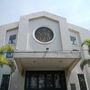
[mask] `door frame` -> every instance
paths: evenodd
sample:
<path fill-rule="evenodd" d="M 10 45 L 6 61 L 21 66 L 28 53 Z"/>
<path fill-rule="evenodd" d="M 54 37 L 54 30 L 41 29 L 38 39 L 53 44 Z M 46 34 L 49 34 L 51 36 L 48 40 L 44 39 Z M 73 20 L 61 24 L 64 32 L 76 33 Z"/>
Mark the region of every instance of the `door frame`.
<path fill-rule="evenodd" d="M 61 78 L 62 76 L 61 81 L 63 81 L 63 83 L 61 83 L 63 88 L 63 90 L 67 90 L 67 86 L 66 82 L 65 71 L 60 71 L 62 70 L 58 71 L 50 71 L 44 70 L 46 71 L 26 71 L 25 73 L 25 79 L 24 90 L 29 90 L 25 88 L 28 88 L 26 86 L 27 82 L 27 78 L 26 77 L 27 77 L 27 73 L 31 74 L 30 73 L 32 74 L 33 73 L 35 72 L 36 73 L 49 73 L 47 72 L 52 73 L 59 73 L 60 75 Z M 52 90 L 62 90 L 59 88 L 60 89 L 55 88 Z M 38 88 L 37 90 L 42 90 Z M 45 90 L 44 88 L 43 90 Z M 47 90 L 48 90 L 48 89 L 47 88 Z"/>

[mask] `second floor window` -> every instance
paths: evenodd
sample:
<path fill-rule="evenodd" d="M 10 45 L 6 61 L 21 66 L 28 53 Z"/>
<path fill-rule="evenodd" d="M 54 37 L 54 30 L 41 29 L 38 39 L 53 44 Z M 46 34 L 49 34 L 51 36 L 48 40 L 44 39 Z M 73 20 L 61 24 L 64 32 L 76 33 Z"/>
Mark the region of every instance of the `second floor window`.
<path fill-rule="evenodd" d="M 16 42 L 16 35 L 14 34 L 15 35 L 10 35 L 9 40 L 8 44 L 9 43 L 10 44 L 14 44 L 15 46 Z"/>
<path fill-rule="evenodd" d="M 75 36 L 70 36 L 70 38 L 72 45 L 77 45 L 77 41 Z"/>

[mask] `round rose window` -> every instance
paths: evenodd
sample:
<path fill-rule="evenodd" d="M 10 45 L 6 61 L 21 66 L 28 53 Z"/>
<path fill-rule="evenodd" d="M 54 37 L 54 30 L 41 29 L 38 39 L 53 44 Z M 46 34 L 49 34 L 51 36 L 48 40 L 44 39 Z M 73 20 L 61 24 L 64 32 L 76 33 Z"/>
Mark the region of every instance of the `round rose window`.
<path fill-rule="evenodd" d="M 40 27 L 42 28 L 38 28 L 35 33 L 35 35 L 36 39 L 42 42 L 48 42 L 52 40 L 54 36 L 54 35 L 51 29 L 50 29 L 46 27 Z"/>

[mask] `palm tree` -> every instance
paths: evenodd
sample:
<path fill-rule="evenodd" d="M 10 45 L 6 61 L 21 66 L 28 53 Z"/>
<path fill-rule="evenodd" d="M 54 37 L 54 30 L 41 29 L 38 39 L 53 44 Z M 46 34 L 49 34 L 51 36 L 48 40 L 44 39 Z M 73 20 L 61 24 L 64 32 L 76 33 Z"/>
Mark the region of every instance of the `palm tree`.
<path fill-rule="evenodd" d="M 9 60 L 6 56 L 8 53 L 11 54 L 14 52 L 14 48 L 11 44 L 7 44 L 3 46 L 0 48 L 0 66 L 3 67 L 3 65 L 8 65 L 11 69 L 11 75 L 15 70 L 16 68 L 13 60 Z"/>
<path fill-rule="evenodd" d="M 83 70 L 84 67 L 87 63 L 90 67 L 90 59 L 86 60 L 83 60 L 80 65 L 81 69 Z M 86 45 L 88 46 L 88 52 L 90 55 L 90 39 L 88 39 L 84 41 L 81 46 Z"/>

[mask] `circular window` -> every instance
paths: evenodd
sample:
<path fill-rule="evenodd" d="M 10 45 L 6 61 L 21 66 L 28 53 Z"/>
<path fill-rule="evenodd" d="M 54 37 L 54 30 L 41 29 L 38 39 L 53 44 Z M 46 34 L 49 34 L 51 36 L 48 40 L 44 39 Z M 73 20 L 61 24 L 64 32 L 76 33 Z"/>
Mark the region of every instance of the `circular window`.
<path fill-rule="evenodd" d="M 51 32 L 53 31 L 46 27 L 42 27 L 38 29 L 37 29 L 35 33 L 35 35 L 36 39 L 42 42 L 48 42 L 52 40 L 54 36 L 53 32 Z"/>

